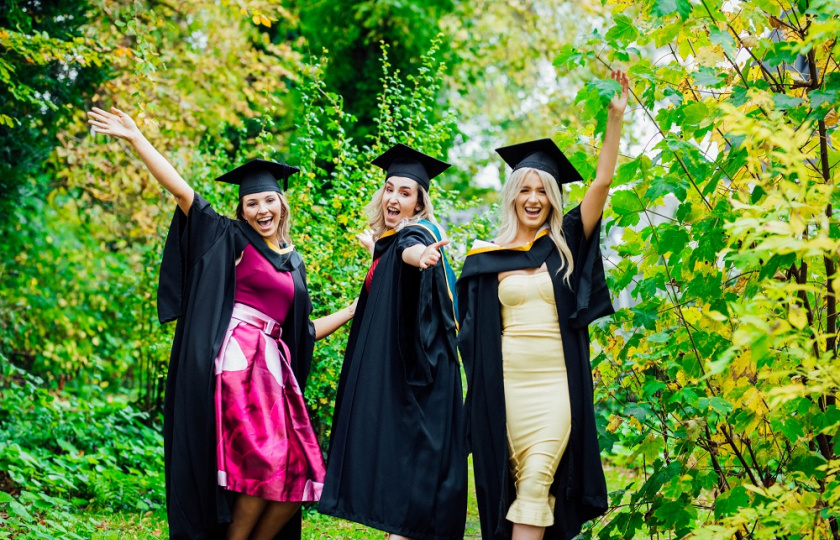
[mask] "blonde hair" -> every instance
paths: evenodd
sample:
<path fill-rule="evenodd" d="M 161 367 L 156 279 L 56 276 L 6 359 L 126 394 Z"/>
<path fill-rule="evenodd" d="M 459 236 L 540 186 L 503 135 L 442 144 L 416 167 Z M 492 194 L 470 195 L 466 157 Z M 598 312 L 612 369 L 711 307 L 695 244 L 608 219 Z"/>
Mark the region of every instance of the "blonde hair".
<path fill-rule="evenodd" d="M 371 201 L 365 209 L 369 219 L 368 226 L 371 232 L 375 242 L 382 234 L 388 230 L 382 208 L 382 202 L 385 185 L 384 185 L 376 191 Z M 446 235 L 434 216 L 434 212 L 430 197 L 427 191 L 417 183 L 417 204 L 421 208 L 410 218 L 404 219 L 399 223 L 395 229 L 399 231 L 406 225 L 425 219 L 435 224 L 438 228 L 442 235 Z"/>
<path fill-rule="evenodd" d="M 285 196 L 282 192 L 277 192 L 281 205 L 281 214 L 276 235 L 276 242 L 279 247 L 285 247 L 291 244 L 291 241 L 289 233 L 290 229 L 290 206 Z M 245 222 L 243 202 L 240 200 L 236 209 L 236 218 L 241 221 Z"/>
<path fill-rule="evenodd" d="M 498 236 L 494 240 L 498 245 L 507 246 L 514 241 L 519 231 L 519 221 L 515 207 L 516 199 L 521 187 L 528 175 L 535 173 L 541 180 L 551 207 L 547 220 L 549 227 L 549 234 L 556 246 L 562 262 L 558 271 L 565 269 L 564 278 L 568 286 L 574 266 L 572 254 L 566 241 L 562 226 L 563 222 L 563 196 L 559 186 L 551 174 L 534 168 L 524 167 L 511 173 L 502 189 L 500 198 L 501 218 Z"/>

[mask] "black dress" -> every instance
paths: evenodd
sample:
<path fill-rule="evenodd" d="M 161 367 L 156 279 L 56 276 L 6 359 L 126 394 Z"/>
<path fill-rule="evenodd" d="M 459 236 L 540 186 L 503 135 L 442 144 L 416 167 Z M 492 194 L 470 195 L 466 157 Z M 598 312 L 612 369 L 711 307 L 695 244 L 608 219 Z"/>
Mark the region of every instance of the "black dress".
<path fill-rule="evenodd" d="M 299 254 L 292 249 L 283 255 L 273 251 L 250 225 L 218 215 L 203 198 L 196 194 L 188 216 L 177 208 L 167 238 L 161 266 L 158 294 L 158 315 L 162 323 L 177 319 L 166 384 L 164 407 L 164 439 L 167 510 L 171 539 L 197 539 L 224 538 L 226 526 L 231 520 L 231 505 L 235 495 L 217 486 L 216 443 L 214 405 L 214 360 L 220 348 L 233 311 L 235 279 L 235 260 L 249 242 L 278 270 L 291 272 L 294 283 L 294 303 L 283 326 L 284 342 L 289 346 L 291 366 L 299 386 L 303 389 L 310 369 L 315 333 L 309 318 L 312 306 L 306 286 L 305 269 Z M 300 515 L 299 511 L 276 538 L 287 540 L 300 538 Z"/>
<path fill-rule="evenodd" d="M 557 470 L 550 491 L 556 498 L 554 513 L 555 524 L 547 529 L 544 538 L 548 540 L 570 539 L 580 532 L 583 523 L 607 511 L 607 489 L 600 459 L 593 404 L 593 383 L 591 375 L 588 324 L 601 317 L 614 313 L 606 284 L 599 244 L 600 222 L 588 240 L 584 237 L 579 205 L 564 215 L 563 228 L 575 265 L 570 288 L 563 280 L 564 271 L 557 273 L 561 260 L 553 240 L 546 234 L 539 235 L 530 246 L 512 249 L 496 248 L 476 249 L 468 254 L 457 286 L 460 303 L 461 330 L 458 341 L 467 374 L 466 423 L 467 443 L 473 454 L 477 496 L 483 539 L 510 539 L 513 525 L 504 518 L 516 495 L 508 459 L 501 339 L 502 325 L 498 295 L 498 272 L 538 267 L 545 263 L 552 279 L 567 370 L 572 414 L 572 424 L 570 441 Z"/>
<path fill-rule="evenodd" d="M 375 245 L 374 260 L 379 259 L 368 291 L 362 288 L 344 359 L 336 400 L 326 478 L 318 511 L 393 533 L 423 540 L 463 538 L 466 515 L 467 464 L 462 442 L 462 391 L 460 366 L 457 359 L 456 326 L 451 279 L 443 262 L 423 271 L 402 261 L 403 250 L 415 244 L 430 245 L 436 241 L 433 225 L 422 221 L 394 233 L 386 233 Z"/>

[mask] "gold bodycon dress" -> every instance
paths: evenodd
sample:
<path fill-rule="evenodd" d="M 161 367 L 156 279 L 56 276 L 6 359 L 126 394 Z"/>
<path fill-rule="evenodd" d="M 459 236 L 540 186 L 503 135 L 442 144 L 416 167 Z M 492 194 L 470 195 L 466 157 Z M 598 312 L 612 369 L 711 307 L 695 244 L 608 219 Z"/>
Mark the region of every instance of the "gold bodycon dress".
<path fill-rule="evenodd" d="M 554 524 L 554 498 L 548 492 L 570 436 L 571 418 L 567 375 L 552 282 L 547 271 L 529 275 L 515 274 L 504 278 L 499 284 L 498 295 L 500 300 L 503 330 L 502 341 L 504 384 L 510 464 L 515 481 L 516 499 L 510 507 L 506 516 L 510 522 L 546 527 Z"/>

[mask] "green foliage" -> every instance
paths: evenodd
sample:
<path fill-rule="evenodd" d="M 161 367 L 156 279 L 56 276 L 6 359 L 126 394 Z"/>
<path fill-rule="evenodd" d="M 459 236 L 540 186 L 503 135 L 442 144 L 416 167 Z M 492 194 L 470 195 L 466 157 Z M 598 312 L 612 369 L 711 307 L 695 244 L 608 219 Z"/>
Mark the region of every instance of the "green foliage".
<path fill-rule="evenodd" d="M 351 2 L 303 2 L 299 4 L 300 30 L 314 55 L 326 49 L 332 59 L 324 59 L 321 71 L 326 87 L 343 98 L 343 110 L 358 120 L 344 127 L 353 145 L 364 145 L 371 136 L 376 137 L 376 119 L 380 113 L 380 42 L 389 46 L 389 61 L 393 72 L 416 77 L 423 64 L 423 58 L 434 45 L 436 60 L 441 61 L 452 56 L 446 43 L 436 37 L 440 31 L 439 20 L 454 8 L 453 0 L 418 1 L 414 0 L 355 0 Z M 431 107 L 419 112 L 433 120 L 438 111 L 438 107 Z"/>
<path fill-rule="evenodd" d="M 633 302 L 592 333 L 600 349 L 594 360 L 601 441 L 616 463 L 635 470 L 639 478 L 612 494 L 614 509 L 594 529 L 598 538 L 635 538 L 662 534 L 700 538 L 838 538 L 838 433 L 840 418 L 835 400 L 838 384 L 836 289 L 840 228 L 832 209 L 837 205 L 838 159 L 836 140 L 838 95 L 837 46 L 840 24 L 836 3 L 822 2 L 783 9 L 769 2 L 741 2 L 735 11 L 723 2 L 656 0 L 639 5 L 622 3 L 613 7 L 613 23 L 578 50 L 562 50 L 555 63 L 572 68 L 593 60 L 610 67 L 627 63 L 638 108 L 633 117 L 648 120 L 656 134 L 641 155 L 619 166 L 604 229 L 619 236 L 608 277 L 613 293 L 629 292 Z M 606 85 L 596 80 L 580 89 L 576 100 L 597 122 Z M 659 46 L 668 55 L 652 63 L 640 51 Z"/>
<path fill-rule="evenodd" d="M 68 1 L 47 2 L 20 0 L 10 2 L 0 12 L 0 209 L 0 224 L 5 224 L 5 208 L 15 203 L 20 195 L 19 179 L 26 178 L 43 165 L 56 142 L 56 136 L 70 122 L 74 111 L 82 107 L 97 86 L 111 75 L 107 59 L 94 40 L 86 35 L 84 30 L 90 18 L 91 7 L 88 2 Z M 38 193 L 43 194 L 45 190 L 40 185 Z"/>
<path fill-rule="evenodd" d="M 58 396 L 43 389 L 41 380 L 12 366 L 4 360 L 0 374 L 0 438 L 5 442 L 0 448 L 0 514 L 5 530 L 27 533 L 19 538 L 53 537 L 58 532 L 73 538 L 83 538 L 76 533 L 95 530 L 96 523 L 75 515 L 79 510 L 96 511 L 145 511 L 164 504 L 163 459 L 162 438 L 158 431 L 145 425 L 148 416 L 135 410 L 123 400 L 103 399 L 96 387 L 87 389 L 85 394 L 64 393 Z"/>
<path fill-rule="evenodd" d="M 45 201 L 35 197 L 26 200 L 11 213 L 14 231 L 0 247 L 0 280 L 4 284 L 0 293 L 0 306 L 8 306 L 0 314 L 0 334 L 8 355 L 18 364 L 50 378 L 54 384 L 75 386 L 93 383 L 105 388 L 114 383 L 126 390 L 136 389 L 143 398 L 146 408 L 151 408 L 163 394 L 161 373 L 147 368 L 147 364 L 160 365 L 168 359 L 169 330 L 157 325 L 154 300 L 157 277 L 157 246 L 149 244 L 130 245 L 124 238 L 114 238 L 106 243 L 96 238 L 102 208 L 83 208 L 76 193 L 62 189 L 54 191 Z"/>

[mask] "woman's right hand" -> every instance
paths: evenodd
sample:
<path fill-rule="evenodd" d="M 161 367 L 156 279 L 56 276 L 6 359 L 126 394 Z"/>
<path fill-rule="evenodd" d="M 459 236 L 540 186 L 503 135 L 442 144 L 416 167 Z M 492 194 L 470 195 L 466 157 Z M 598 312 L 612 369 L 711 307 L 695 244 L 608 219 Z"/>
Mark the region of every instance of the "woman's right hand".
<path fill-rule="evenodd" d="M 140 134 L 139 129 L 134 121 L 129 115 L 114 107 L 112 107 L 110 112 L 94 107 L 88 113 L 89 118 L 88 123 L 92 125 L 95 132 L 113 136 L 131 142 L 137 139 Z"/>
<path fill-rule="evenodd" d="M 188 215 L 195 196 L 194 191 L 172 166 L 146 139 L 140 131 L 132 118 L 127 114 L 112 106 L 110 112 L 94 107 L 88 113 L 90 118 L 88 122 L 92 125 L 95 132 L 106 134 L 128 141 L 151 173 L 164 188 L 174 196 L 178 205 L 183 212 Z"/>

